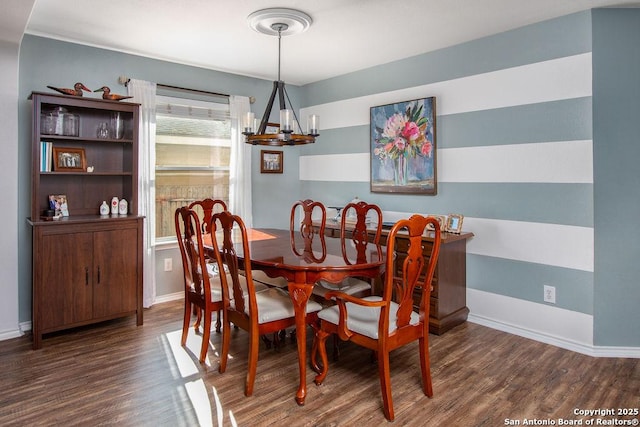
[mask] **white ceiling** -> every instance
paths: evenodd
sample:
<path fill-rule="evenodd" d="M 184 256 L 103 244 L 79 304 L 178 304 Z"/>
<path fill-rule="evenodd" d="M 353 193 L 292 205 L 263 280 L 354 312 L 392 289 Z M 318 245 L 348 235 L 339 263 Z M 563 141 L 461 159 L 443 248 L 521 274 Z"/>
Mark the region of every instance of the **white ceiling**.
<path fill-rule="evenodd" d="M 277 38 L 254 32 L 247 24 L 247 16 L 256 10 L 273 7 L 285 7 L 299 9 L 312 17 L 313 23 L 306 32 L 282 38 L 282 79 L 291 84 L 305 84 L 446 47 L 548 19 L 596 7 L 640 7 L 640 1 L 607 0 L 83 0 L 36 0 L 26 26 L 26 33 L 185 64 L 272 80 L 277 77 Z M 2 13 L 0 29 L 12 24 L 12 13 Z M 14 7 L 22 1 L 11 0 L 8 7 Z"/>

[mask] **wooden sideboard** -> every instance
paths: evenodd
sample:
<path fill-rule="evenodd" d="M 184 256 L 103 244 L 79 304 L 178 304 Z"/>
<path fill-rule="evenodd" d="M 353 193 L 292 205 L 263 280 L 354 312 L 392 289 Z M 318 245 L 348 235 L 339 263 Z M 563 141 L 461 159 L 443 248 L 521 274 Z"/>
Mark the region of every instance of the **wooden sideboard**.
<path fill-rule="evenodd" d="M 440 253 L 433 280 L 433 290 L 431 294 L 430 317 L 430 332 L 439 335 L 466 321 L 469 311 L 466 305 L 466 241 L 474 235 L 469 232 L 463 232 L 459 234 L 442 233 Z M 403 239 L 400 235 L 396 245 L 396 269 L 401 265 L 399 261 L 404 259 L 408 245 L 408 239 Z M 325 236 L 340 238 L 340 224 L 332 220 L 326 220 Z M 433 241 L 433 232 L 428 232 L 424 238 L 425 252 L 430 253 L 430 246 Z M 414 306 L 417 312 L 420 303 L 421 289 L 417 289 L 414 295 Z M 385 245 L 389 229 L 383 229 L 381 243 Z M 381 294 L 381 282 L 377 282 L 374 293 Z"/>

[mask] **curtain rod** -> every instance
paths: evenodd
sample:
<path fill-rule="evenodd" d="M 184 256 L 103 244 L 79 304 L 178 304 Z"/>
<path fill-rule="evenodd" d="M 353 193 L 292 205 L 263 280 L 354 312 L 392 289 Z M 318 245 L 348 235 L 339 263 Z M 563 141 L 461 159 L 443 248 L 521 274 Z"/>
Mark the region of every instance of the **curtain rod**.
<path fill-rule="evenodd" d="M 168 89 L 172 89 L 185 91 L 205 94 L 210 95 L 226 97 L 230 97 L 230 95 L 226 94 L 208 91 L 196 89 L 187 88 L 176 86 L 158 83 L 156 83 L 157 86 Z M 120 84 L 124 85 L 126 87 L 130 80 L 127 76 L 120 76 L 118 80 Z M 250 96 L 250 103 L 255 103 L 255 98 Z"/>

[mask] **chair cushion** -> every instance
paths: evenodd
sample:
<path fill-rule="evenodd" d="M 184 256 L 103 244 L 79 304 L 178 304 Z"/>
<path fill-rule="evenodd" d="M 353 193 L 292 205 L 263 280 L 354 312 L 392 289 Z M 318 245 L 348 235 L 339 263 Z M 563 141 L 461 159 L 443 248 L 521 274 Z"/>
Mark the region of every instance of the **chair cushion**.
<path fill-rule="evenodd" d="M 378 324 L 381 310 L 380 307 L 366 307 L 354 303 L 346 302 L 347 314 L 347 328 L 354 332 L 374 339 L 378 339 Z M 339 321 L 339 307 L 335 305 L 323 309 L 318 313 L 318 317 L 323 320 L 331 323 L 337 325 Z M 393 333 L 397 328 L 396 323 L 397 311 L 399 306 L 396 302 L 391 302 L 390 312 L 389 335 Z M 410 319 L 410 325 L 419 325 L 419 314 L 412 311 Z M 370 296 L 361 299 L 368 301 L 380 301 L 383 299 L 378 296 Z"/>
<path fill-rule="evenodd" d="M 324 280 L 318 281 L 314 287 L 313 294 L 324 298 L 327 292 L 335 290 L 345 293 L 349 295 L 354 295 L 363 291 L 371 291 L 371 285 L 368 281 L 349 276 L 339 283 L 331 283 Z"/>
<path fill-rule="evenodd" d="M 218 302 L 222 300 L 221 280 L 218 271 L 216 264 L 207 264 L 207 270 L 209 275 L 209 279 L 211 288 L 211 298 L 212 302 Z M 269 288 L 269 287 L 263 284 L 254 282 L 254 287 L 256 292 L 260 292 Z M 246 278 L 240 274 L 240 283 L 243 290 L 247 292 Z M 227 273 L 227 282 L 230 288 L 232 286 L 232 278 L 231 274 Z"/>
<path fill-rule="evenodd" d="M 282 289 L 276 288 L 267 288 L 267 289 L 256 293 L 256 300 L 258 308 L 258 323 L 260 324 L 292 317 L 294 317 L 295 313 L 294 306 L 288 293 Z M 307 302 L 306 313 L 316 312 L 322 309 L 321 305 L 311 300 Z M 248 296 L 245 296 L 245 313 L 249 316 Z"/>

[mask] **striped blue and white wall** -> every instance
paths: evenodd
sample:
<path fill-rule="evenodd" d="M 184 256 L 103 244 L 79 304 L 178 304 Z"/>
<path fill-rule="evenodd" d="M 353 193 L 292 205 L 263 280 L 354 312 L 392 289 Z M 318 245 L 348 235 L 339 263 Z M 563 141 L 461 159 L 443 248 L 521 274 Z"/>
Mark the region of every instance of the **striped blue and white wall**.
<path fill-rule="evenodd" d="M 472 321 L 585 353 L 597 353 L 594 342 L 594 236 L 591 12 L 583 12 L 401 61 L 306 86 L 308 106 L 300 113 L 302 117 L 314 112 L 322 118 L 320 143 L 301 149 L 298 172 L 303 196 L 322 200 L 328 205 L 342 205 L 355 196 L 376 203 L 389 212 L 444 214 L 453 212 L 465 214 L 463 229 L 476 235 L 467 243 L 467 300 Z M 437 134 L 438 196 L 392 195 L 369 192 L 369 109 L 373 106 L 432 96 L 437 98 Z M 543 303 L 544 284 L 556 286 L 557 304 Z M 638 354 L 636 347 L 618 348 L 606 354 Z"/>

